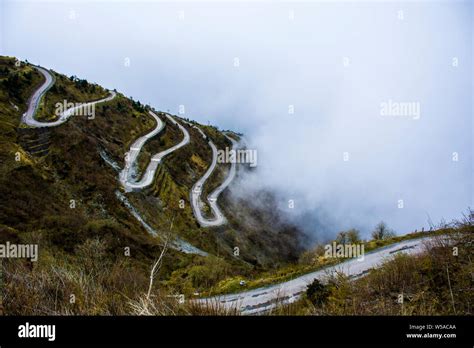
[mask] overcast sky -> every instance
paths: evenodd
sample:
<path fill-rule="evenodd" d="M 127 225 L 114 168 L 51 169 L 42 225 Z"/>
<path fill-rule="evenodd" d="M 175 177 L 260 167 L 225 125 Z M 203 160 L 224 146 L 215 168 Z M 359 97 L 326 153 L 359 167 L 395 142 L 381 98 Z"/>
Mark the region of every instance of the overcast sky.
<path fill-rule="evenodd" d="M 469 206 L 473 207 L 473 84 L 473 7 L 470 1 L 376 2 L 278 2 L 274 1 L 217 3 L 213 2 L 75 2 L 3 1 L 1 5 L 0 44 L 1 54 L 19 57 L 69 75 L 73 74 L 125 94 L 160 109 L 178 113 L 179 105 L 184 105 L 186 116 L 200 122 L 244 132 L 251 147 L 258 150 L 257 171 L 232 190 L 257 200 L 251 192 L 262 187 L 274 191 L 280 199 L 282 211 L 316 237 L 346 228 L 357 227 L 366 235 L 378 221 L 384 220 L 400 234 L 427 226 L 428 215 L 434 222 L 457 217 Z M 406 114 L 397 114 L 396 107 L 412 105 Z M 295 209 L 288 209 L 288 200 L 295 201 Z M 391 105 L 387 113 L 382 112 L 383 105 Z"/>

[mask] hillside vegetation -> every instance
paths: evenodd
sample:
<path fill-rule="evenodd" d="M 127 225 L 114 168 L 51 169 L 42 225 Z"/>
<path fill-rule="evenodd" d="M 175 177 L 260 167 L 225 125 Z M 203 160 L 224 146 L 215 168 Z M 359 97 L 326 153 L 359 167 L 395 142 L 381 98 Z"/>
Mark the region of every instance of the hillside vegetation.
<path fill-rule="evenodd" d="M 116 192 L 121 190 L 116 171 L 103 160 L 101 152 L 122 167 L 125 154 L 135 139 L 155 128 L 155 122 L 148 112 L 149 107 L 119 93 L 112 101 L 96 105 L 94 119 L 75 115 L 60 127 L 33 129 L 21 125 L 21 117 L 34 90 L 44 82 L 43 76 L 32 66 L 9 57 L 0 57 L 0 196 L 0 243 L 39 244 L 40 257 L 37 262 L 21 259 L 2 259 L 3 282 L 1 288 L 3 311 L 8 314 L 122 314 L 131 312 L 129 301 L 139 298 L 147 288 L 151 266 L 161 253 L 163 241 L 149 234 L 117 197 Z M 239 273 L 247 276 L 292 261 L 286 256 L 300 252 L 295 229 L 275 229 L 259 234 L 257 228 L 247 231 L 232 223 L 234 211 L 227 210 L 231 224 L 202 230 L 195 221 L 189 202 L 189 192 L 194 182 L 207 170 L 212 156 L 210 147 L 195 129 L 182 122 L 191 134 L 191 143 L 168 156 L 160 165 L 152 186 L 139 192 L 124 194 L 153 229 L 162 234 L 167 234 L 172 222 L 172 233 L 208 253 L 208 257 L 167 249 L 153 292 L 191 295 Z M 74 103 L 101 99 L 109 93 L 103 88 L 76 77 L 67 77 L 54 71 L 55 83 L 42 100 L 36 116 L 39 120 L 55 120 L 55 103 L 65 101 Z M 145 146 L 139 160 L 139 171 L 143 170 L 152 155 L 181 140 L 182 135 L 179 129 L 156 111 L 166 124 L 165 129 Z M 199 125 L 220 149 L 231 145 L 227 138 L 214 127 Z M 209 182 L 208 191 L 219 185 L 228 165 L 218 165 L 218 169 Z M 259 237 L 272 241 L 272 247 L 265 248 Z M 289 245 L 280 237 L 289 235 L 295 241 Z M 237 244 L 242 253 L 237 258 L 232 251 Z M 219 198 L 219 205 L 227 205 L 225 195 Z M 227 235 L 239 236 L 228 240 Z M 184 209 L 179 203 L 184 200 Z"/>

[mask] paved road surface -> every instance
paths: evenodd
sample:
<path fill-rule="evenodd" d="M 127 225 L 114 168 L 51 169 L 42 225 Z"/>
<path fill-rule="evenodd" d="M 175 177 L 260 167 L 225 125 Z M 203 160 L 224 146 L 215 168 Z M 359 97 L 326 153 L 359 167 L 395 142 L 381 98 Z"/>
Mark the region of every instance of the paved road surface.
<path fill-rule="evenodd" d="M 217 226 L 225 224 L 227 221 L 217 204 L 218 195 L 231 183 L 235 176 L 235 171 L 236 163 L 232 163 L 229 173 L 225 181 L 210 194 L 209 194 L 208 199 L 209 205 L 213 214 L 213 219 L 207 219 L 203 216 L 201 206 L 202 203 L 201 198 L 202 189 L 205 183 L 211 175 L 215 168 L 217 163 L 217 149 L 213 142 L 209 140 L 209 146 L 211 147 L 213 156 L 211 164 L 206 172 L 193 186 L 190 193 L 191 205 L 196 218 L 201 227 L 206 227 Z M 234 150 L 236 146 L 236 142 L 228 136 L 228 138 L 232 142 Z M 196 127 L 204 137 L 206 137 L 202 130 Z"/>
<path fill-rule="evenodd" d="M 279 303 L 290 303 L 299 298 L 302 293 L 306 291 L 307 285 L 311 283 L 315 278 L 322 279 L 335 272 L 341 272 L 347 275 L 356 277 L 362 275 L 370 269 L 378 266 L 381 262 L 399 252 L 404 252 L 410 254 L 414 254 L 419 253 L 424 250 L 423 241 L 431 239 L 435 237 L 426 237 L 422 239 L 404 241 L 390 245 L 366 254 L 363 260 L 351 259 L 340 264 L 307 274 L 282 283 L 252 290 L 244 291 L 239 293 L 219 296 L 198 300 L 200 302 L 219 303 L 225 307 L 230 308 L 239 308 L 243 314 L 256 314 L 268 311 L 273 308 Z"/>
<path fill-rule="evenodd" d="M 44 95 L 50 88 L 54 84 L 55 80 L 52 74 L 44 68 L 35 66 L 36 69 L 45 76 L 45 81 L 33 94 L 29 99 L 27 111 L 22 115 L 22 122 L 31 127 L 52 127 L 57 126 L 65 122 L 79 110 L 100 103 L 109 101 L 116 97 L 116 92 L 111 91 L 108 97 L 95 101 L 79 105 L 66 110 L 60 114 L 58 119 L 56 121 L 46 122 L 41 122 L 34 119 L 34 116 L 39 106 L 41 100 Z"/>
<path fill-rule="evenodd" d="M 209 221 L 206 223 L 213 223 L 213 227 L 220 222 L 225 223 L 226 221 L 225 217 L 220 210 L 217 204 L 217 200 L 219 196 L 230 184 L 233 180 L 235 176 L 236 172 L 236 163 L 234 160 L 231 165 L 229 172 L 226 178 L 223 183 L 214 190 L 208 197 L 208 201 L 211 208 L 215 216 L 221 217 L 220 221 L 218 219 Z M 237 142 L 228 136 L 227 138 L 231 141 L 232 145 L 232 149 L 237 149 Z"/>
<path fill-rule="evenodd" d="M 132 172 L 136 164 L 137 157 L 146 141 L 160 132 L 164 128 L 164 123 L 157 115 L 150 111 L 150 114 L 157 120 L 157 125 L 154 130 L 146 135 L 139 138 L 134 142 L 126 156 L 126 166 L 120 174 L 120 181 L 127 192 L 142 189 L 152 184 L 158 166 L 162 159 L 162 158 L 184 146 L 190 142 L 190 137 L 188 131 L 168 114 L 165 115 L 171 122 L 179 127 L 184 136 L 181 142 L 163 151 L 153 155 L 142 177 L 139 181 L 135 181 L 132 177 Z"/>

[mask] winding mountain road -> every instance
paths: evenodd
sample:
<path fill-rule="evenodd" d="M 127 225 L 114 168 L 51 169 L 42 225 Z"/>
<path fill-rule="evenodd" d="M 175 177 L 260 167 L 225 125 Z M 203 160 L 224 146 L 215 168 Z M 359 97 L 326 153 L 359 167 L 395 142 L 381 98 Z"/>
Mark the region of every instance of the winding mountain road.
<path fill-rule="evenodd" d="M 22 122 L 31 127 L 54 127 L 60 125 L 65 122 L 79 110 L 93 105 L 112 100 L 117 94 L 113 91 L 108 91 L 111 93 L 108 97 L 95 101 L 87 103 L 82 103 L 66 110 L 61 113 L 56 121 L 46 122 L 37 121 L 34 117 L 42 98 L 55 82 L 55 78 L 48 70 L 38 66 L 34 66 L 45 78 L 45 82 L 33 93 L 28 102 L 27 111 L 22 116 Z"/>
<path fill-rule="evenodd" d="M 125 158 L 125 165 L 119 176 L 120 181 L 125 188 L 127 188 L 129 182 L 134 182 L 132 177 L 135 172 L 135 166 L 137 158 L 144 144 L 151 138 L 157 134 L 163 129 L 165 124 L 156 114 L 149 110 L 149 114 L 154 118 L 157 123 L 156 127 L 152 131 L 145 135 L 139 138 L 131 145 L 130 150 L 126 153 Z"/>
<path fill-rule="evenodd" d="M 125 157 L 125 166 L 119 176 L 120 181 L 127 192 L 135 190 L 140 190 L 152 184 L 157 168 L 163 157 L 177 150 L 190 142 L 190 137 L 188 131 L 168 114 L 165 115 L 171 122 L 179 127 L 184 136 L 181 142 L 163 151 L 153 155 L 141 179 L 137 181 L 133 178 L 134 170 L 138 156 L 143 146 L 148 140 L 156 135 L 163 129 L 165 124 L 156 114 L 149 110 L 150 115 L 154 117 L 158 125 L 149 133 L 139 138 L 133 143 Z"/>
<path fill-rule="evenodd" d="M 153 111 L 148 112 L 157 122 L 156 127 L 150 132 L 134 141 L 125 157 L 125 167 L 119 172 L 119 179 L 126 192 L 142 189 L 152 184 L 158 165 L 164 157 L 184 146 L 190 142 L 190 136 L 187 130 L 169 114 L 164 114 L 171 122 L 179 127 L 184 136 L 181 142 L 163 151 L 153 155 L 145 171 L 140 180 L 136 181 L 136 163 L 141 150 L 147 141 L 158 134 L 164 129 L 165 124 Z M 22 122 L 31 127 L 55 127 L 64 123 L 79 110 L 97 104 L 109 101 L 116 97 L 116 93 L 111 90 L 109 96 L 100 100 L 79 104 L 62 112 L 57 120 L 49 122 L 42 122 L 35 119 L 35 115 L 45 94 L 55 82 L 54 75 L 44 68 L 38 66 L 34 66 L 45 78 L 44 83 L 36 89 L 28 101 L 27 110 L 22 116 Z M 209 195 L 208 200 L 215 218 L 209 221 L 203 217 L 199 204 L 202 187 L 215 168 L 217 160 L 217 149 L 211 140 L 208 140 L 213 152 L 213 159 L 211 165 L 205 174 L 193 187 L 191 191 L 191 198 L 194 214 L 202 227 L 217 226 L 226 223 L 226 219 L 217 205 L 217 199 L 220 194 L 230 183 L 235 175 L 235 163 L 232 164 L 229 174 L 225 181 Z M 174 247 L 184 252 L 200 254 L 204 256 L 208 254 L 191 245 L 183 240 L 179 239 L 175 242 Z M 120 192 L 117 197 L 126 205 L 151 234 L 151 228 Z M 201 133 L 204 139 L 208 139 L 205 133 L 198 127 L 187 122 Z M 107 163 L 112 163 L 115 170 L 120 169 L 116 163 L 108 161 Z M 235 147 L 235 141 L 229 137 Z M 104 159 L 104 153 L 100 154 Z"/>
<path fill-rule="evenodd" d="M 32 127 L 52 127 L 57 126 L 67 121 L 70 116 L 74 115 L 75 111 L 85 106 L 105 102 L 111 100 L 117 95 L 113 91 L 109 97 L 96 101 L 82 104 L 64 111 L 58 120 L 51 122 L 41 122 L 34 119 L 34 116 L 40 104 L 41 99 L 55 82 L 53 75 L 47 70 L 41 67 L 35 66 L 36 69 L 42 73 L 45 78 L 45 82 L 35 91 L 28 101 L 27 110 L 22 116 L 22 122 Z M 134 162 L 135 162 L 141 148 L 148 139 L 157 134 L 163 129 L 164 124 L 158 116 L 150 111 L 150 114 L 154 117 L 157 122 L 157 127 L 151 132 L 135 141 L 133 144 L 126 163 L 127 168 L 120 171 L 119 165 L 109 158 L 104 151 L 99 152 L 102 158 L 117 171 L 126 178 L 130 177 L 130 171 Z M 117 198 L 124 203 L 131 213 L 144 227 L 150 234 L 157 236 L 158 232 L 149 225 L 145 221 L 140 214 L 121 192 L 116 191 Z M 207 256 L 207 253 L 195 247 L 186 241 L 176 237 L 171 243 L 171 247 L 184 253 L 193 254 L 198 254 L 202 256 Z M 152 157 L 152 163 L 156 163 L 156 166 L 161 158 L 189 142 L 189 134 L 179 123 L 178 125 L 185 135 L 185 139 L 179 144 Z M 146 169 L 154 172 L 150 174 L 152 179 L 156 167 L 155 166 L 150 167 Z M 167 115 L 174 124 L 178 123 Z"/>
<path fill-rule="evenodd" d="M 229 309 L 236 308 L 243 314 L 256 314 L 267 312 L 280 304 L 286 304 L 291 303 L 298 299 L 306 290 L 307 287 L 315 278 L 324 280 L 327 276 L 336 272 L 341 272 L 352 277 L 358 277 L 363 275 L 371 269 L 380 265 L 383 261 L 397 253 L 402 252 L 409 254 L 418 254 L 424 250 L 423 242 L 436 238 L 437 237 L 426 237 L 418 239 L 404 241 L 387 246 L 365 254 L 364 258 L 360 260 L 356 259 L 351 259 L 342 263 L 300 276 L 291 280 L 270 286 L 259 288 L 238 293 L 218 296 L 197 300 L 198 303 L 207 303 L 215 305 L 216 303 Z"/>
<path fill-rule="evenodd" d="M 212 210 L 215 212 L 219 210 L 217 203 L 218 196 L 228 187 L 233 180 L 235 176 L 236 172 L 236 162 L 234 161 L 232 162 L 231 163 L 231 167 L 228 175 L 222 184 L 218 187 L 208 196 L 208 200 Z M 232 149 L 236 149 L 237 147 L 237 142 L 229 136 L 225 136 L 231 141 L 232 145 Z"/>
<path fill-rule="evenodd" d="M 203 216 L 201 206 L 202 203 L 201 198 L 202 189 L 205 183 L 211 175 L 215 168 L 217 163 L 217 148 L 211 139 L 208 143 L 211 148 L 213 156 L 211 164 L 205 173 L 193 186 L 190 193 L 191 205 L 196 218 L 201 227 L 219 226 L 225 224 L 227 220 L 220 209 L 217 204 L 217 199 L 221 192 L 231 183 L 235 176 L 236 168 L 236 162 L 231 163 L 231 167 L 228 175 L 224 182 L 211 193 L 207 198 L 208 202 L 214 217 L 213 219 L 207 219 Z M 234 149 L 236 146 L 236 142 L 231 138 L 227 136 L 227 137 L 232 143 Z M 204 137 L 206 137 L 200 128 L 196 127 Z"/>
<path fill-rule="evenodd" d="M 147 232 L 156 237 L 162 237 L 161 233 L 148 224 L 140 213 L 120 190 L 116 190 L 115 193 L 116 196 L 124 205 L 135 218 L 144 228 Z M 176 236 L 170 243 L 170 247 L 181 252 L 188 254 L 197 254 L 203 256 L 208 256 L 208 253 L 194 246 L 188 242 Z M 103 160 L 113 169 L 119 174 L 122 170 L 118 163 L 111 159 L 108 155 L 104 150 L 100 150 L 99 153 Z"/>

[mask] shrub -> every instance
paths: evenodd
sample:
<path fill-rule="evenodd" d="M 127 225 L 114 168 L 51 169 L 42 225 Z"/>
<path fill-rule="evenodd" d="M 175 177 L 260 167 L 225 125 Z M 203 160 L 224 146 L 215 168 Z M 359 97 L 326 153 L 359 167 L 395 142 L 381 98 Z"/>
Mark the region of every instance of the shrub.
<path fill-rule="evenodd" d="M 330 294 L 330 291 L 328 287 L 320 282 L 318 279 L 314 279 L 312 283 L 307 286 L 306 295 L 313 305 L 318 306 L 320 306 L 326 302 Z"/>
<path fill-rule="evenodd" d="M 375 228 L 373 232 L 372 233 L 372 238 L 375 240 L 384 240 L 389 239 L 394 237 L 395 235 L 394 231 L 388 227 L 385 223 L 386 222 L 381 221 Z"/>

